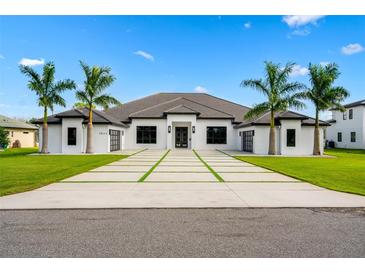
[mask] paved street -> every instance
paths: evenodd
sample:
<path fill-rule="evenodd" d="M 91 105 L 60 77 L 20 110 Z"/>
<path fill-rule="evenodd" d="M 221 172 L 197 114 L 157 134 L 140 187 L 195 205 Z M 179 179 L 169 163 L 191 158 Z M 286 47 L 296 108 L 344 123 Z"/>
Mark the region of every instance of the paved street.
<path fill-rule="evenodd" d="M 0 211 L 0 257 L 365 257 L 365 209 L 322 209 L 318 208 L 308 209 L 300 209 L 125 209 L 103 210 L 39 210 L 17 211 Z"/>

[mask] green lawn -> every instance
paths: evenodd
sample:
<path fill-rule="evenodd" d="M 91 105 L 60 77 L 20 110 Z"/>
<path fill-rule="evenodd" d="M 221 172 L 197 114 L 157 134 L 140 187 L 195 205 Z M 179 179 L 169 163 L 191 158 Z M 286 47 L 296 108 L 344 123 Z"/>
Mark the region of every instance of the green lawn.
<path fill-rule="evenodd" d="M 26 191 L 41 187 L 50 183 L 59 181 L 63 179 L 112 162 L 127 157 L 124 155 L 36 155 L 34 156 L 25 154 L 33 153 L 37 151 L 37 149 L 31 148 L 22 148 L 20 149 L 10 149 L 0 152 L 0 196 Z"/>
<path fill-rule="evenodd" d="M 259 157 L 241 156 L 235 158 L 270 169 L 319 186 L 339 191 L 365 195 L 365 150 L 327 149 L 325 154 L 336 157 L 332 158 L 316 158 L 302 157 L 298 158 L 290 157 Z"/>

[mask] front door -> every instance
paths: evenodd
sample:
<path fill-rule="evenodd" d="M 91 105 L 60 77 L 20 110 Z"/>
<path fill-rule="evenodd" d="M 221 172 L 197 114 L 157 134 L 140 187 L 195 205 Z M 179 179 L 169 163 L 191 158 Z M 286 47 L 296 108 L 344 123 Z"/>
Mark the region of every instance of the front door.
<path fill-rule="evenodd" d="M 253 143 L 254 131 L 252 130 L 250 131 L 243 131 L 242 134 L 242 150 L 246 152 L 253 152 Z"/>
<path fill-rule="evenodd" d="M 188 146 L 188 127 L 175 127 L 175 147 L 178 148 L 187 148 Z"/>
<path fill-rule="evenodd" d="M 120 150 L 120 131 L 118 130 L 109 130 L 110 140 L 110 151 L 116 151 Z"/>

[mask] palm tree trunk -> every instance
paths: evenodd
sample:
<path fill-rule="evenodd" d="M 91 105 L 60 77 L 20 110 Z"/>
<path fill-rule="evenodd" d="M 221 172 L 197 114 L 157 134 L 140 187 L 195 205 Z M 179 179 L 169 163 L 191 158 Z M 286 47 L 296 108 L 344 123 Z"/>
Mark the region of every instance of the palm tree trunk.
<path fill-rule="evenodd" d="M 87 130 L 87 140 L 86 153 L 93 153 L 93 125 L 92 120 L 93 118 L 92 107 L 89 107 L 89 120 Z"/>
<path fill-rule="evenodd" d="M 276 131 L 275 126 L 274 113 L 275 112 L 271 111 L 270 132 L 269 139 L 269 149 L 268 154 L 271 155 L 275 155 L 276 153 Z"/>
<path fill-rule="evenodd" d="M 44 116 L 43 121 L 42 138 L 42 146 L 41 153 L 45 154 L 48 153 L 48 120 L 47 107 L 44 107 Z"/>
<path fill-rule="evenodd" d="M 319 120 L 319 112 L 317 108 L 316 111 L 315 123 L 314 134 L 314 140 L 313 155 L 321 155 L 320 146 L 320 137 Z"/>

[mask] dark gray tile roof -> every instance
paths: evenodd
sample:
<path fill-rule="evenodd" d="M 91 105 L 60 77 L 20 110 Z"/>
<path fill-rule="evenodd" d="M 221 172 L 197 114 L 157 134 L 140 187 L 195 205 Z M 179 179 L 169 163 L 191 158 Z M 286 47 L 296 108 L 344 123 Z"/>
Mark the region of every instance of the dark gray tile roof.
<path fill-rule="evenodd" d="M 23 129 L 33 129 L 35 130 L 39 128 L 31 124 L 29 124 L 25 122 L 14 119 L 1 115 L 0 116 L 0 127 L 5 128 L 14 128 Z"/>
<path fill-rule="evenodd" d="M 198 103 L 185 98 L 186 97 L 177 97 L 177 98 L 155 105 L 133 113 L 128 116 L 131 118 L 162 118 L 165 116 L 166 112 L 170 110 L 178 107 L 183 105 L 188 112 L 189 113 L 197 114 L 199 118 L 215 118 L 219 119 L 223 118 L 234 119 L 234 116 L 230 114 L 203 104 Z"/>
<path fill-rule="evenodd" d="M 53 115 L 49 116 L 48 119 L 48 123 L 51 124 L 56 124 L 61 123 L 61 119 L 64 118 L 82 118 L 84 119 L 83 123 L 88 123 L 88 118 L 89 114 L 87 108 L 83 108 L 79 109 L 73 109 Z M 118 120 L 118 119 L 98 110 L 94 109 L 93 112 L 93 123 L 96 124 L 112 124 L 124 127 L 128 127 L 128 126 Z M 37 124 L 41 124 L 43 123 L 43 119 L 39 119 L 34 123 Z"/>
<path fill-rule="evenodd" d="M 279 112 L 275 114 L 275 123 L 276 125 L 280 125 L 280 120 L 301 120 L 302 125 L 306 125 L 310 126 L 315 124 L 315 119 L 309 117 L 292 111 L 286 111 L 284 112 Z M 267 112 L 262 115 L 258 117 L 248 120 L 246 120 L 234 127 L 237 128 L 246 127 L 254 125 L 270 125 L 270 112 Z M 326 122 L 322 121 L 320 121 L 320 125 L 324 126 L 326 125 L 330 125 Z"/>
<path fill-rule="evenodd" d="M 149 117 L 163 117 L 165 111 L 180 105 L 193 109 L 195 111 L 200 113 L 198 118 L 232 118 L 236 124 L 243 121 L 243 116 L 250 108 L 204 93 L 158 93 L 143 98 L 126 103 L 118 107 L 112 108 L 106 111 L 106 113 L 119 119 L 124 122 L 130 121 L 130 118 Z"/>

